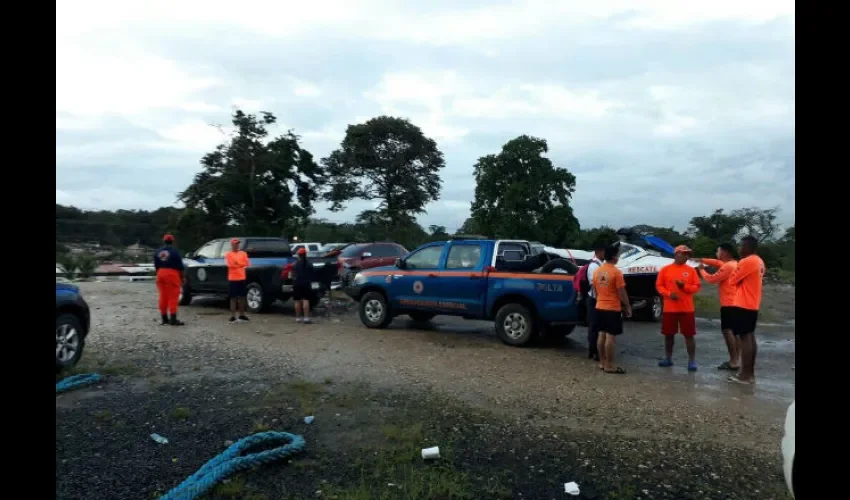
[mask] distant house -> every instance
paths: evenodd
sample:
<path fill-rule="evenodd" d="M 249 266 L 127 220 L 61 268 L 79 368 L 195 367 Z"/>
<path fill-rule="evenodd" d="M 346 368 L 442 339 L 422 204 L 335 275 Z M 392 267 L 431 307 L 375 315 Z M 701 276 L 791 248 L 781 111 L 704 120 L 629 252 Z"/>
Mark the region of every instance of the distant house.
<path fill-rule="evenodd" d="M 155 249 L 147 246 L 136 243 L 137 244 L 130 245 L 125 248 L 124 253 L 129 257 L 138 258 L 136 257 L 151 256 Z"/>

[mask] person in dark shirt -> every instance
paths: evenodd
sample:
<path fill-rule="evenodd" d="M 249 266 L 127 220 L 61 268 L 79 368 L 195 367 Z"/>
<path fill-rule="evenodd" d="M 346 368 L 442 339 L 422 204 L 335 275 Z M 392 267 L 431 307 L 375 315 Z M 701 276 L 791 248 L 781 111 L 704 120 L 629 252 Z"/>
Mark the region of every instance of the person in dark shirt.
<path fill-rule="evenodd" d="M 159 308 L 161 315 L 162 325 L 169 325 L 180 326 L 185 324 L 177 319 L 177 313 L 180 293 L 184 278 L 184 266 L 182 257 L 177 249 L 173 247 L 174 237 L 167 233 L 163 238 L 163 246 L 154 253 L 154 265 L 156 272 L 156 282 L 159 294 Z"/>
<path fill-rule="evenodd" d="M 293 267 L 293 297 L 295 308 L 296 322 L 311 323 L 310 312 L 310 299 L 312 292 L 311 286 L 314 274 L 313 264 L 307 261 L 306 249 L 302 247 L 297 250 L 298 258 Z M 301 316 L 303 310 L 303 320 Z"/>

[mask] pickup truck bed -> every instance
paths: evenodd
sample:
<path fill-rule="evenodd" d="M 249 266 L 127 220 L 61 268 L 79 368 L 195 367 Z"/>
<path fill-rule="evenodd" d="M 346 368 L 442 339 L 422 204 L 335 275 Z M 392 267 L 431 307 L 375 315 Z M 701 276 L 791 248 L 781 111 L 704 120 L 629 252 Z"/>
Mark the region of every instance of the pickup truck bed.
<path fill-rule="evenodd" d="M 533 260 L 528 243 L 504 240 L 460 240 L 429 243 L 412 252 L 393 266 L 380 267 L 358 273 L 346 291 L 350 296 L 360 299 L 360 315 L 362 323 L 371 328 L 385 328 L 395 315 L 408 314 L 414 319 L 426 321 L 439 314 L 495 321 L 497 334 L 506 343 L 512 345 L 526 345 L 543 332 L 562 335 L 571 331 L 580 320 L 571 274 L 515 271 L 530 267 L 520 261 Z M 524 253 L 513 248 L 518 246 L 529 249 Z M 506 261 L 505 256 L 513 257 L 513 261 Z"/>

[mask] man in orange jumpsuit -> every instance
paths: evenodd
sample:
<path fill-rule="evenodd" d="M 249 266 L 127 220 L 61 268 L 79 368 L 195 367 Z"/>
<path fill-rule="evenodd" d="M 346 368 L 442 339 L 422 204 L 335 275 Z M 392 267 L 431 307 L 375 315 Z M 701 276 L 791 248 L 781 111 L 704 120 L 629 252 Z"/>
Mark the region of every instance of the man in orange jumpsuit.
<path fill-rule="evenodd" d="M 756 253 L 758 245 L 758 240 L 751 236 L 746 236 L 741 240 L 740 249 L 741 260 L 739 260 L 735 270 L 728 279 L 729 283 L 734 286 L 736 291 L 732 316 L 732 327 L 734 335 L 739 338 L 741 357 L 741 367 L 737 374 L 731 375 L 727 380 L 734 383 L 751 384 L 755 382 L 754 369 L 757 352 L 757 346 L 755 334 L 762 296 L 763 278 L 766 270 L 764 262 Z"/>
<path fill-rule="evenodd" d="M 177 319 L 177 312 L 180 293 L 184 278 L 184 267 L 182 257 L 177 249 L 173 247 L 174 237 L 167 233 L 163 238 L 163 246 L 154 253 L 154 265 L 156 272 L 156 282 L 159 294 L 159 310 L 161 314 L 162 325 L 169 325 L 180 326 L 185 324 Z"/>
<path fill-rule="evenodd" d="M 692 253 L 691 249 L 684 245 L 679 245 L 674 250 L 674 262 L 662 268 L 659 273 L 656 282 L 656 289 L 663 299 L 663 308 L 661 332 L 665 341 L 665 358 L 658 362 L 660 367 L 669 367 L 673 365 L 672 356 L 675 334 L 681 332 L 685 340 L 689 361 L 687 370 L 692 372 L 697 370 L 695 359 L 695 338 L 696 333 L 695 310 L 693 296 L 701 289 L 701 283 L 697 274 L 697 270 L 686 264 Z"/>
<path fill-rule="evenodd" d="M 729 355 L 729 360 L 718 366 L 720 370 L 738 371 L 740 367 L 740 358 L 739 343 L 732 330 L 733 314 L 733 309 L 736 291 L 736 287 L 730 283 L 728 279 L 738 266 L 734 256 L 734 248 L 731 244 L 725 243 L 718 246 L 716 254 L 717 259 L 703 258 L 699 266 L 698 270 L 704 280 L 708 283 L 718 285 L 720 308 L 721 329 Z M 715 273 L 708 273 L 705 269 L 705 265 L 717 268 Z"/>

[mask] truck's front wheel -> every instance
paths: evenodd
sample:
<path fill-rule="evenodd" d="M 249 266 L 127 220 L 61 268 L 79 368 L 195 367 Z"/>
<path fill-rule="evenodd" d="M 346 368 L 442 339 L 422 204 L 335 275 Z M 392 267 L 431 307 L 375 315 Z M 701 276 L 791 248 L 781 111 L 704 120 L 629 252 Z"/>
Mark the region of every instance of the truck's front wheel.
<path fill-rule="evenodd" d="M 261 285 L 259 283 L 253 282 L 246 287 L 246 307 L 248 311 L 255 314 L 265 312 L 269 309 L 274 299 L 266 296 Z"/>
<path fill-rule="evenodd" d="M 503 305 L 498 311 L 495 320 L 495 328 L 498 336 L 506 344 L 514 346 L 522 346 L 526 345 L 532 341 L 536 330 L 534 318 L 530 310 L 522 305 L 514 303 Z"/>
<path fill-rule="evenodd" d="M 375 292 L 368 292 L 362 298 L 359 304 L 359 316 L 363 324 L 369 328 L 380 329 L 386 328 L 392 320 L 387 302 L 385 298 L 381 293 Z"/>

